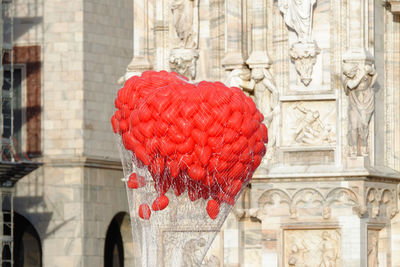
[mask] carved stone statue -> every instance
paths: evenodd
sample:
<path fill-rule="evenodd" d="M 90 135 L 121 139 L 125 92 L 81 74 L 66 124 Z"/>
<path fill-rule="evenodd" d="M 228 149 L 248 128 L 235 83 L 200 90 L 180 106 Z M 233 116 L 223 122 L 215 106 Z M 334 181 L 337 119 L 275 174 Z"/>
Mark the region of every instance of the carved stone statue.
<path fill-rule="evenodd" d="M 353 63 L 355 62 L 345 62 L 343 69 L 344 79 L 343 83 L 345 92 L 349 98 L 348 115 L 349 125 L 348 136 L 348 140 L 350 148 L 350 156 L 353 157 L 359 155 L 358 148 L 360 147 L 362 157 L 368 155 L 368 132 L 370 120 L 374 110 L 374 91 L 373 87 L 377 79 L 377 74 L 371 63 L 365 62 Z"/>
<path fill-rule="evenodd" d="M 173 50 L 172 50 L 170 55 L 169 62 L 171 70 L 192 80 L 195 78 L 196 74 L 196 62 L 199 56 L 199 55 L 196 50 L 182 49 L 175 49 Z"/>
<path fill-rule="evenodd" d="M 313 11 L 316 0 L 279 0 L 280 11 L 282 12 L 286 25 L 295 31 L 298 38 L 298 42 L 293 44 L 289 51 L 291 58 L 295 65 L 297 71 L 300 76 L 301 82 L 307 87 L 312 81 L 311 75 L 312 77 L 313 68 L 316 62 L 316 58 L 320 51 L 315 41 L 312 40 L 312 33 Z"/>
<path fill-rule="evenodd" d="M 231 71 L 227 79 L 225 84 L 230 87 L 237 87 L 241 89 L 248 96 L 252 96 L 254 91 L 255 82 L 251 77 L 251 72 L 248 68 L 244 67 L 242 68 L 238 68 Z"/>
<path fill-rule="evenodd" d="M 312 19 L 313 13 L 313 8 L 317 0 L 279 0 L 280 9 L 284 16 L 285 23 L 296 32 L 298 36 L 299 42 L 304 43 L 312 42 L 311 37 Z"/>
<path fill-rule="evenodd" d="M 261 111 L 264 116 L 264 122 L 268 129 L 269 135 L 269 139 L 266 156 L 264 157 L 268 160 L 271 160 L 273 155 L 276 143 L 277 118 L 280 111 L 278 102 L 279 96 L 278 91 L 275 85 L 271 74 L 268 69 L 264 68 L 254 68 L 251 72 L 251 78 L 255 81 L 254 87 L 254 91 L 255 101 L 257 108 Z"/>
<path fill-rule="evenodd" d="M 376 235 L 374 234 L 370 236 L 370 239 L 368 243 L 368 250 L 367 255 L 368 263 L 368 267 L 378 267 L 378 239 Z"/>
<path fill-rule="evenodd" d="M 170 5 L 173 16 L 173 22 L 177 35 L 179 39 L 179 48 L 187 48 L 185 49 L 195 48 L 196 44 L 193 38 L 193 18 L 194 4 L 194 0 L 172 0 Z"/>
<path fill-rule="evenodd" d="M 321 260 L 319 266 L 320 267 L 336 267 L 336 261 L 338 257 L 338 241 L 331 237 L 331 236 L 328 231 L 324 231 L 322 234 L 322 241 L 320 245 L 321 255 Z"/>
<path fill-rule="evenodd" d="M 198 0 L 171 0 L 170 5 L 172 13 L 172 20 L 178 42 L 171 51 L 169 61 L 170 69 L 194 81 L 196 74 L 196 63 L 200 54 L 196 51 L 197 41 L 196 34 L 194 28 L 198 18 L 194 15 L 197 10 Z"/>

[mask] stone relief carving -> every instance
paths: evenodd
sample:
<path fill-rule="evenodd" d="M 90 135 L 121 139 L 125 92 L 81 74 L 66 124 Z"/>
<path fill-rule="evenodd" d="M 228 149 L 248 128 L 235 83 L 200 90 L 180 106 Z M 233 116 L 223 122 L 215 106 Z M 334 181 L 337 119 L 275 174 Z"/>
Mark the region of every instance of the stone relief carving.
<path fill-rule="evenodd" d="M 357 52 L 355 53 L 349 53 L 344 57 L 343 72 L 344 77 L 343 84 L 345 92 L 349 99 L 348 114 L 349 125 L 348 134 L 348 141 L 350 148 L 349 154 L 351 157 L 360 156 L 368 156 L 368 144 L 369 124 L 375 108 L 374 105 L 374 91 L 373 87 L 377 79 L 377 73 L 372 62 L 372 56 L 366 55 L 365 52 Z"/>
<path fill-rule="evenodd" d="M 297 115 L 298 119 L 294 131 L 294 142 L 298 144 L 305 145 L 317 145 L 321 144 L 330 145 L 334 144 L 336 140 L 336 135 L 332 131 L 332 126 L 328 124 L 321 121 L 320 114 L 318 110 L 312 110 L 307 108 L 300 105 L 297 105 L 292 108 L 297 111 Z"/>
<path fill-rule="evenodd" d="M 309 85 L 312 79 L 313 68 L 316 62 L 316 58 L 320 51 L 316 42 L 312 40 L 312 29 L 314 4 L 316 4 L 316 0 L 279 0 L 279 6 L 284 18 L 286 25 L 290 28 L 294 30 L 298 38 L 298 42 L 293 44 L 290 49 L 289 53 L 302 82 L 305 86 Z"/>
<path fill-rule="evenodd" d="M 199 262 L 200 257 L 201 256 L 197 255 L 199 250 L 206 245 L 206 240 L 203 238 L 200 238 L 196 239 L 191 239 L 184 244 L 182 256 L 181 265 L 183 267 L 198 267 L 200 262 Z"/>
<path fill-rule="evenodd" d="M 299 230 L 284 230 L 285 266 L 308 267 L 316 266 L 321 267 L 340 267 L 340 241 L 341 237 L 338 230 L 331 229 L 322 230 L 303 229 Z"/>
<path fill-rule="evenodd" d="M 379 235 L 379 231 L 375 230 L 368 230 L 368 238 L 367 257 L 368 267 L 377 267 L 379 266 L 378 255 Z"/>
<path fill-rule="evenodd" d="M 198 10 L 198 0 L 171 0 L 170 7 L 172 14 L 173 26 L 175 30 L 177 39 L 176 46 L 171 50 L 170 55 L 169 62 L 171 70 L 176 72 L 194 81 L 196 74 L 196 66 L 199 55 L 198 51 L 196 50 L 198 43 L 197 33 L 194 29 L 198 22 L 198 17 L 196 13 Z"/>
<path fill-rule="evenodd" d="M 308 266 L 306 263 L 305 259 L 308 258 L 308 253 L 309 255 L 310 250 L 305 242 L 303 240 L 302 244 L 292 244 L 291 249 L 290 247 L 290 252 L 288 260 L 288 265 L 291 266 Z"/>
<path fill-rule="evenodd" d="M 218 257 L 214 255 L 212 255 L 209 257 L 204 259 L 203 264 L 202 262 L 201 267 L 220 267 L 220 261 Z"/>
<path fill-rule="evenodd" d="M 375 219 L 379 216 L 386 217 L 391 219 L 398 213 L 398 209 L 396 197 L 396 190 L 390 190 L 386 188 L 385 189 L 367 188 L 366 200 L 367 206 L 371 217 Z"/>

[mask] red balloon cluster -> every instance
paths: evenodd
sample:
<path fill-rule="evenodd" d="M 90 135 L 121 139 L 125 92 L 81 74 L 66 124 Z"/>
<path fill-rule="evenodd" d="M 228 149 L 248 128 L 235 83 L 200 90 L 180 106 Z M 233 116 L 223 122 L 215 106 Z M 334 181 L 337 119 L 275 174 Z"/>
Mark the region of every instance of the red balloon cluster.
<path fill-rule="evenodd" d="M 123 145 L 135 155 L 134 163 L 147 167 L 153 178 L 158 196 L 152 206 L 153 210 L 160 210 L 169 205 L 165 194 L 171 187 L 177 196 L 186 191 L 191 201 L 195 201 L 200 198 L 209 199 L 206 210 L 211 218 L 215 219 L 219 212 L 219 205 L 223 202 L 233 205 L 237 195 L 252 177 L 266 151 L 267 129 L 263 123 L 263 116 L 257 109 L 252 99 L 248 97 L 239 89 L 234 87 L 230 88 L 219 82 L 201 82 L 197 85 L 189 83 L 175 73 L 148 71 L 139 76 L 135 76 L 127 81 L 115 100 L 116 111 L 111 120 L 114 132 L 122 136 Z M 131 188 L 140 188 L 143 181 L 135 175 L 129 183 Z M 144 218 L 150 217 L 146 208 L 144 213 L 142 208 L 140 214 L 145 214 Z"/>

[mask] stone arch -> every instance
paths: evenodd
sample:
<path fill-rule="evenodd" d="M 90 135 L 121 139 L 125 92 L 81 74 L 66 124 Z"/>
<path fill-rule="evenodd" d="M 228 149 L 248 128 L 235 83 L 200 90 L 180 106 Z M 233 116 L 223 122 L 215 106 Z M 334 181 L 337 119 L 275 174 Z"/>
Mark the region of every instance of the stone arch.
<path fill-rule="evenodd" d="M 133 254 L 133 249 L 132 234 L 129 214 L 125 212 L 118 212 L 112 219 L 107 229 L 104 247 L 104 267 L 117 267 L 132 266 L 134 265 Z"/>
<path fill-rule="evenodd" d="M 26 218 L 18 213 L 14 212 L 14 250 L 13 248 L 14 267 L 38 267 L 42 266 L 42 245 L 40 237 L 37 230 L 33 224 Z"/>
<path fill-rule="evenodd" d="M 293 196 L 290 208 L 291 213 L 291 217 L 294 218 L 305 216 L 323 216 L 323 208 L 325 199 L 321 192 L 313 188 L 304 188 L 297 191 Z"/>
<path fill-rule="evenodd" d="M 280 216 L 289 216 L 290 212 L 289 206 L 290 208 L 291 199 L 289 195 L 286 191 L 279 189 L 268 189 L 259 197 L 258 201 L 258 205 L 260 213 L 259 215 Z"/>

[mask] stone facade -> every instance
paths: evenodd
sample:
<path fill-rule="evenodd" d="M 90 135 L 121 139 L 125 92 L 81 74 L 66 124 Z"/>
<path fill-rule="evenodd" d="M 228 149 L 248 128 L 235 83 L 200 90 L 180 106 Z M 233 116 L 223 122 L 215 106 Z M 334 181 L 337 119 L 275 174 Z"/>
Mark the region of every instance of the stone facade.
<path fill-rule="evenodd" d="M 241 88 L 253 97 L 259 108 L 264 111 L 270 135 L 267 155 L 251 183 L 245 191 L 217 237 L 204 261 L 205 266 L 400 266 L 400 217 L 398 213 L 400 168 L 400 79 L 400 28 L 399 1 L 369 0 L 334 1 L 322 0 L 231 0 L 193 0 L 189 1 L 143 0 L 92 1 L 18 0 L 16 4 L 16 46 L 41 46 L 41 79 L 42 85 L 41 108 L 43 167 L 21 180 L 16 187 L 15 210 L 30 220 L 38 232 L 43 245 L 43 266 L 99 266 L 103 265 L 104 243 L 108 226 L 115 215 L 128 210 L 125 191 L 120 180 L 122 174 L 114 138 L 109 124 L 116 90 L 126 79 L 147 69 L 176 71 L 186 75 L 193 81 L 207 80 L 222 81 Z M 126 224 L 123 225 L 126 267 L 133 257 Z"/>
<path fill-rule="evenodd" d="M 217 237 L 206 259 L 218 257 L 220 266 L 400 266 L 398 235 L 399 219 L 398 215 L 399 151 L 399 103 L 398 78 L 400 49 L 398 35 L 399 20 L 396 1 L 375 1 L 279 0 L 251 1 L 235 0 L 227 2 L 222 0 L 196 1 L 155 1 L 138 4 L 154 15 L 147 17 L 146 27 L 135 29 L 133 40 L 148 39 L 135 48 L 134 57 L 141 54 L 151 70 L 172 70 L 189 75 L 191 80 L 218 80 L 243 89 L 246 94 L 253 96 L 258 107 L 264 113 L 269 130 L 268 152 L 253 180 L 225 224 L 223 232 Z M 176 50 L 183 37 L 191 38 L 192 44 Z M 188 20 L 185 28 L 176 23 L 178 15 Z M 186 59 L 169 64 L 179 54 Z M 134 73 L 141 73 L 140 61 Z M 178 4 L 183 6 L 180 14 L 177 9 Z M 190 73 L 181 70 L 192 69 Z"/>

